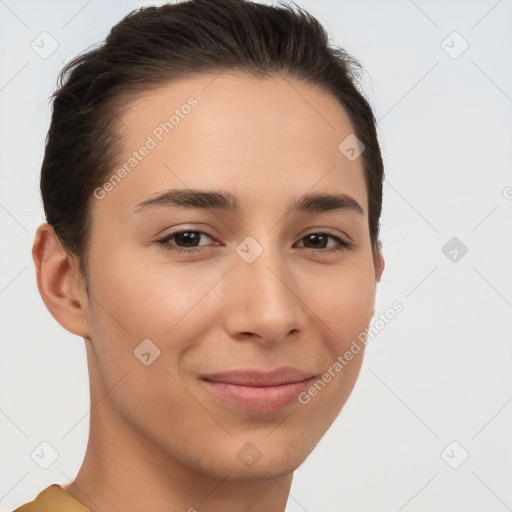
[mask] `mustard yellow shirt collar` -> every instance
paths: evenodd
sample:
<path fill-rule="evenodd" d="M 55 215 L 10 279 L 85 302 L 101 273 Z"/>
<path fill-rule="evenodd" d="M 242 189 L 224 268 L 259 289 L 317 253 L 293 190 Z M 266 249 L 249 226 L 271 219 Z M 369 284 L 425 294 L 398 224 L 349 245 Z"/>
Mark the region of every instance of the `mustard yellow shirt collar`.
<path fill-rule="evenodd" d="M 47 512 L 51 510 L 51 512 L 90 512 L 89 509 L 84 506 L 57 484 L 52 484 L 38 494 L 36 498 L 32 501 L 23 505 L 12 512 Z"/>

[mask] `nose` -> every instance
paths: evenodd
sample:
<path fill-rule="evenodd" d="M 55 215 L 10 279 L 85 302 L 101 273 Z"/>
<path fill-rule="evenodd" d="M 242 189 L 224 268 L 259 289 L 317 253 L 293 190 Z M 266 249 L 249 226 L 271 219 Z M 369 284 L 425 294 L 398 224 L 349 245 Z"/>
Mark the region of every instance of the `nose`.
<path fill-rule="evenodd" d="M 233 270 L 228 274 L 228 280 L 225 284 L 229 298 L 227 306 L 223 313 L 226 331 L 235 339 L 255 341 L 263 345 L 273 345 L 297 336 L 304 331 L 308 320 L 306 298 L 294 270 L 278 252 L 266 249 L 259 257 L 250 263 L 237 256 Z"/>

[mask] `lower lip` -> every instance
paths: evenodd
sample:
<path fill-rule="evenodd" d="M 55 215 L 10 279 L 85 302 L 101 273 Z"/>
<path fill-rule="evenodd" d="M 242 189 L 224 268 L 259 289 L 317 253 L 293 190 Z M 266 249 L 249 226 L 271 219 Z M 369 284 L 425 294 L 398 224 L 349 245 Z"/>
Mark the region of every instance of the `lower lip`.
<path fill-rule="evenodd" d="M 262 414 L 275 412 L 284 408 L 296 401 L 300 393 L 306 390 L 314 379 L 312 376 L 311 378 L 303 381 L 274 386 L 259 387 L 238 385 L 221 382 L 216 382 L 203 380 L 209 390 L 225 401 L 239 408 Z"/>

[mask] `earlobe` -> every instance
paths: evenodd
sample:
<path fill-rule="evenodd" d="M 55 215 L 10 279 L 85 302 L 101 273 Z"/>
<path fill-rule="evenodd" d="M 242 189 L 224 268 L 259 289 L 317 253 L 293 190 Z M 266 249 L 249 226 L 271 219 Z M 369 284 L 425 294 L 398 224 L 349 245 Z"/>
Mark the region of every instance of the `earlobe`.
<path fill-rule="evenodd" d="M 79 336 L 89 337 L 89 330 L 87 318 L 88 306 L 88 299 L 83 282 L 79 275 L 77 261 L 66 253 L 59 241 L 52 226 L 45 222 L 39 226 L 36 232 L 32 249 L 32 255 L 36 271 L 37 284 L 41 297 L 47 308 L 56 320 L 67 330 Z"/>

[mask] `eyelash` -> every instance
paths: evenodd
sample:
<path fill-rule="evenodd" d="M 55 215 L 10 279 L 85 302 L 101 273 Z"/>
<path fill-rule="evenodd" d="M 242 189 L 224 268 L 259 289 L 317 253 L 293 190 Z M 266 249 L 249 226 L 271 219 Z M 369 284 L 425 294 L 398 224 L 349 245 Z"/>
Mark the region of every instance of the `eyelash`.
<path fill-rule="evenodd" d="M 156 241 L 159 245 L 164 247 L 166 250 L 170 250 L 175 252 L 188 254 L 204 252 L 207 247 L 197 248 L 198 247 L 186 249 L 175 246 L 171 246 L 169 241 L 177 235 L 188 233 L 195 233 L 206 236 L 212 239 L 215 239 L 209 233 L 199 230 L 186 229 L 186 230 L 177 231 L 166 236 Z M 355 244 L 332 234 L 332 233 L 325 231 L 313 231 L 301 237 L 301 240 L 311 235 L 326 235 L 334 240 L 339 244 L 338 247 L 329 249 L 324 249 L 304 248 L 307 250 L 317 253 L 325 253 L 330 254 L 353 249 Z"/>

